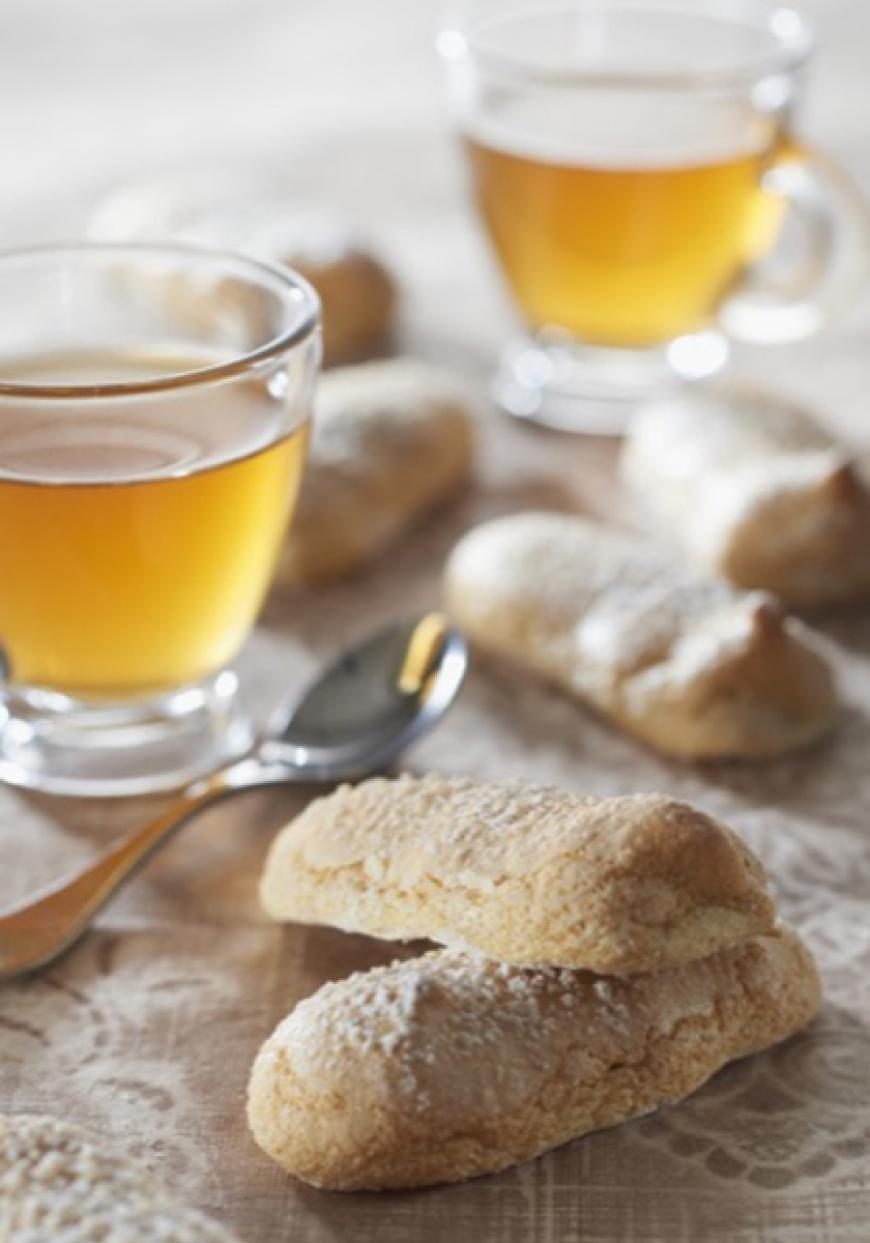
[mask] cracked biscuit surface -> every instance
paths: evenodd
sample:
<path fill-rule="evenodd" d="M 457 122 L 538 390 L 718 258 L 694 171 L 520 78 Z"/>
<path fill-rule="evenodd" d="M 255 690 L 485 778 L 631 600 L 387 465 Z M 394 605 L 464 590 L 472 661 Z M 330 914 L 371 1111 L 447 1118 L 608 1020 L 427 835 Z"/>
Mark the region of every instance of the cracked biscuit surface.
<path fill-rule="evenodd" d="M 374 779 L 315 800 L 278 834 L 267 857 L 260 888 L 262 905 L 274 919 L 323 924 L 394 941 L 425 938 L 518 964 L 543 964 L 619 973 L 644 972 L 701 957 L 770 928 L 776 915 L 762 866 L 740 838 L 715 819 L 685 803 L 657 794 L 596 798 L 554 789 L 430 775 L 424 778 Z"/>

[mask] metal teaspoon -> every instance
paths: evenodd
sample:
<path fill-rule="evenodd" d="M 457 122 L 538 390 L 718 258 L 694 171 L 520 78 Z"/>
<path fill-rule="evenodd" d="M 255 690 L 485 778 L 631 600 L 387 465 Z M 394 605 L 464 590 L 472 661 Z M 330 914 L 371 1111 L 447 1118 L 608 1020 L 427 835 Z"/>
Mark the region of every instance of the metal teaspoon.
<path fill-rule="evenodd" d="M 418 618 L 392 625 L 348 651 L 322 673 L 294 705 L 279 710 L 252 754 L 194 783 L 159 817 L 114 845 L 85 868 L 0 914 L 0 979 L 11 978 L 50 963 L 82 935 L 99 912 L 145 860 L 202 809 L 245 790 L 289 782 L 333 782 L 381 770 L 413 741 L 433 727 L 452 703 L 463 681 L 469 659 L 464 638 L 437 612 Z"/>

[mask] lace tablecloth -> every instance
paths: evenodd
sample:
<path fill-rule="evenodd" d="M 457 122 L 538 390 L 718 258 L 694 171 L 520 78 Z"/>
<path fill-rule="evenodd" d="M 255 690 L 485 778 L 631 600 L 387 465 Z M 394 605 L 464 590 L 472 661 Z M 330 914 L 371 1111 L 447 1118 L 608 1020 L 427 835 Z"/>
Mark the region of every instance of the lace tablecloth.
<path fill-rule="evenodd" d="M 325 1243 L 329 1240 L 511 1243 L 769 1241 L 780 1243 L 865 1243 L 870 1226 L 870 609 L 821 622 L 839 673 L 845 707 L 836 736 L 812 753 L 764 766 L 680 766 L 658 759 L 551 691 L 475 666 L 459 703 L 440 729 L 408 757 L 408 767 L 533 780 L 599 793 L 660 789 L 695 802 L 738 827 L 770 868 L 784 915 L 798 926 L 819 959 L 825 987 L 825 1011 L 809 1031 L 776 1050 L 728 1068 L 687 1102 L 572 1144 L 511 1172 L 451 1188 L 384 1196 L 324 1194 L 291 1181 L 259 1153 L 248 1136 L 242 1111 L 247 1074 L 258 1045 L 295 1002 L 326 980 L 393 957 L 393 949 L 329 931 L 271 926 L 257 909 L 255 881 L 271 833 L 311 796 L 305 789 L 249 795 L 204 816 L 163 853 L 108 912 L 88 940 L 50 971 L 0 991 L 0 1111 L 52 1112 L 89 1126 L 153 1168 L 176 1194 L 233 1226 L 245 1243 Z M 630 525 L 631 513 L 614 485 L 614 446 L 537 434 L 483 413 L 477 482 L 471 494 L 408 538 L 369 575 L 313 594 L 275 594 L 242 661 L 249 695 L 260 716 L 340 644 L 387 619 L 437 602 L 439 565 L 457 534 L 483 516 L 529 506 L 577 509 Z M 434 126 L 400 129 L 385 122 L 365 140 L 336 130 L 301 148 L 291 164 L 299 182 L 361 206 L 405 276 L 404 345 L 461 371 L 482 394 L 488 361 L 507 328 L 507 314 L 459 195 L 448 146 Z M 156 802 L 106 806 L 52 800 L 0 792 L 0 902 L 22 894 L 149 814 Z M 866 441 L 866 315 L 858 311 L 835 334 L 804 347 L 739 360 L 744 373 L 813 403 L 832 421 Z M 839 6 L 841 99 L 861 99 L 847 23 L 862 18 L 858 0 Z M 382 26 L 399 5 L 375 5 Z"/>

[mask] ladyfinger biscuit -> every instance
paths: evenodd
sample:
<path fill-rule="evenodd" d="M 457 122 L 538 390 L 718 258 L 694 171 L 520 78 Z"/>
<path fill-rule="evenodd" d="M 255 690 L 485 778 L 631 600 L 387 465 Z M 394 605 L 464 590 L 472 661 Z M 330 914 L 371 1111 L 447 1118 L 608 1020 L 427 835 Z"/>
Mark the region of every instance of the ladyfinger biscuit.
<path fill-rule="evenodd" d="M 377 256 L 363 247 L 349 244 L 336 254 L 324 255 L 302 248 L 297 252 L 290 246 L 281 260 L 305 276 L 315 288 L 321 300 L 323 325 L 324 366 L 334 366 L 359 361 L 383 351 L 392 334 L 398 298 L 397 286 L 390 272 Z"/>
<path fill-rule="evenodd" d="M 760 593 L 740 594 L 721 581 L 688 572 L 667 552 L 575 517 L 548 513 L 521 513 L 486 523 L 465 535 L 450 555 L 443 580 L 447 609 L 480 648 L 504 657 L 570 692 L 651 746 L 674 756 L 763 758 L 783 754 L 819 739 L 832 727 L 836 701 L 831 672 L 810 630 L 785 615 L 772 598 Z"/>
<path fill-rule="evenodd" d="M 467 405 L 448 376 L 426 365 L 405 358 L 338 369 L 324 376 L 319 385 L 312 445 L 297 509 L 278 570 L 278 578 L 288 583 L 316 583 L 356 571 L 374 559 L 421 517 L 458 488 L 470 474 L 472 455 L 472 422 Z"/>
<path fill-rule="evenodd" d="M 316 1186 L 343 1190 L 397 1188 L 449 1182 L 502 1170 L 585 1134 L 633 1118 L 689 1095 L 728 1061 L 754 1053 L 788 1037 L 812 1018 L 819 1007 L 819 983 L 812 959 L 793 932 L 781 929 L 687 965 L 624 980 L 556 969 L 526 970 L 451 951 L 441 951 L 330 983 L 295 1008 L 264 1045 L 255 1062 L 249 1086 L 248 1120 L 257 1144 L 288 1172 Z"/>
<path fill-rule="evenodd" d="M 805 607 L 836 604 L 870 596 L 870 488 L 849 451 L 800 410 L 760 400 L 734 401 L 707 399 L 700 409 L 692 401 L 658 403 L 641 412 L 631 427 L 622 458 L 622 474 L 662 532 L 682 547 L 697 564 L 725 577 L 739 587 L 768 589 L 790 605 Z"/>
<path fill-rule="evenodd" d="M 397 780 L 372 779 L 316 800 L 276 836 L 265 865 L 260 892 L 264 909 L 275 919 L 321 924 L 391 940 L 425 938 L 518 964 L 540 964 L 618 973 L 643 972 L 701 957 L 770 928 L 776 916 L 761 864 L 734 833 L 705 813 L 659 794 L 596 798 L 559 790 L 458 778 L 404 776 Z"/>
<path fill-rule="evenodd" d="M 322 204 L 302 205 L 236 169 L 229 176 L 226 171 L 198 169 L 185 175 L 148 177 L 125 184 L 99 204 L 90 221 L 88 235 L 99 240 L 126 241 L 164 237 L 223 249 L 227 248 L 290 267 L 305 276 L 315 288 L 321 300 L 324 366 L 342 365 L 378 355 L 390 342 L 398 313 L 399 291 L 396 279 L 377 249 L 352 221 Z M 241 286 L 192 281 L 187 278 L 158 282 L 154 292 L 166 292 L 170 306 L 187 325 L 211 331 L 232 321 L 234 303 L 245 297 Z"/>

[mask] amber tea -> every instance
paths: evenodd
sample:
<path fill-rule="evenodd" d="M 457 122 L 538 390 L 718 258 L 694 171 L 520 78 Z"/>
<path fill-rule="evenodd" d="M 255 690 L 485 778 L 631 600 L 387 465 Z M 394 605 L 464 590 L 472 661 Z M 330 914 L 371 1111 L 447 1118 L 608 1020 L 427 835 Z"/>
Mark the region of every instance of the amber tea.
<path fill-rule="evenodd" d="M 241 646 L 260 607 L 299 485 L 307 436 L 307 420 L 286 431 L 286 412 L 266 381 L 250 376 L 229 384 L 205 384 L 175 394 L 171 403 L 160 395 L 110 402 L 110 414 L 83 398 L 17 406 L 14 397 L 0 401 L 0 639 L 13 683 L 49 687 L 86 700 L 128 700 L 197 681 L 226 664 Z M 81 384 L 176 374 L 220 360 L 153 348 L 144 351 L 46 356 L 3 366 L 19 382 Z"/>
<path fill-rule="evenodd" d="M 529 325 L 534 329 L 555 326 L 590 345 L 639 349 L 672 340 L 707 325 L 757 252 L 771 244 L 777 228 L 776 203 L 763 188 L 764 171 L 783 153 L 782 127 L 730 101 L 706 100 L 690 105 L 680 94 L 645 100 L 641 109 L 631 92 L 613 89 L 579 101 L 560 96 L 514 100 L 469 130 L 466 139 L 475 196 L 506 278 Z"/>
<path fill-rule="evenodd" d="M 637 347 L 667 341 L 705 325 L 740 275 L 753 250 L 753 235 L 769 205 L 761 187 L 762 174 L 771 154 L 770 148 L 737 153 L 728 157 L 656 164 L 559 159 L 503 149 L 472 137 L 468 142 L 475 194 L 507 281 L 528 323 L 535 328 L 557 325 L 584 341 L 602 346 Z"/>

